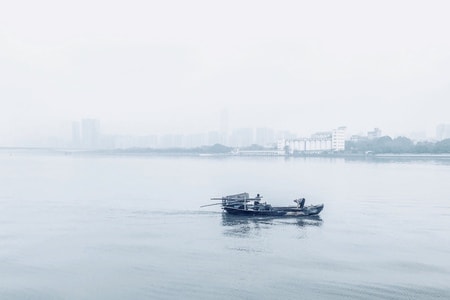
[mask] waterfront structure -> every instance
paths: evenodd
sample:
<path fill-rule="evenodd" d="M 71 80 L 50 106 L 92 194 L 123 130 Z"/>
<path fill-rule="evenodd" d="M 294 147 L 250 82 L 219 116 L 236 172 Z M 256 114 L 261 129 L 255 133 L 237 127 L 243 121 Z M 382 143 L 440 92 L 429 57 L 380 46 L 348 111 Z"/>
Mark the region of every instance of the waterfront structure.
<path fill-rule="evenodd" d="M 367 134 L 367 136 L 369 140 L 376 139 L 381 137 L 381 130 L 378 128 L 374 128 L 374 130 L 373 131 L 369 131 Z"/>
<path fill-rule="evenodd" d="M 332 133 L 332 150 L 335 151 L 344 151 L 345 149 L 345 135 L 346 127 L 340 127 L 338 128 L 333 130 Z"/>
<path fill-rule="evenodd" d="M 241 150 L 237 148 L 233 151 L 232 155 L 247 156 L 283 156 L 286 154 L 284 150 L 276 149 L 271 149 L 251 150 Z"/>
<path fill-rule="evenodd" d="M 345 151 L 345 135 L 346 127 L 340 127 L 328 132 L 319 132 L 314 134 L 307 138 L 287 139 L 278 140 L 277 147 L 278 150 L 284 150 L 286 154 L 303 153 L 311 153 L 334 152 Z"/>
<path fill-rule="evenodd" d="M 353 135 L 350 137 L 350 141 L 353 142 L 359 142 L 368 140 L 368 137 L 367 136 L 357 135 Z"/>

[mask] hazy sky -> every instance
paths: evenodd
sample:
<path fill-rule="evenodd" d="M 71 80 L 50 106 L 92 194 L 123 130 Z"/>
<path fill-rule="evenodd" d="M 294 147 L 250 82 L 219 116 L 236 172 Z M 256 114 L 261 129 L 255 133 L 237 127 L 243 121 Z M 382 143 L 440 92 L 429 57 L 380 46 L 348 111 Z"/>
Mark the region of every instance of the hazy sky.
<path fill-rule="evenodd" d="M 450 123 L 450 1 L 146 1 L 42 1 L 2 1 L 0 8 L 0 139 L 5 144 L 27 136 L 56 134 L 68 128 L 70 121 L 88 117 L 101 119 L 102 131 L 108 133 L 177 133 L 218 130 L 220 110 L 228 108 L 230 127 L 271 127 L 306 134 L 345 125 L 352 132 L 365 131 L 378 126 L 387 134 L 424 130 L 433 135 L 437 123 Z"/>

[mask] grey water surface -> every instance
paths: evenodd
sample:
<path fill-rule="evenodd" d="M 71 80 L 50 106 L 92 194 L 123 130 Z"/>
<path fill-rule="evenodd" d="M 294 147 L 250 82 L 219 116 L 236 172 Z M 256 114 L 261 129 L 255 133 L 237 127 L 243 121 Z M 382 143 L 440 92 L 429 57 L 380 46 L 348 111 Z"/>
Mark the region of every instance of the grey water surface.
<path fill-rule="evenodd" d="M 450 161 L 445 159 L 379 159 L 355 160 L 340 158 L 289 158 L 106 156 L 1 151 L 0 159 L 0 299 L 450 299 Z M 324 203 L 325 207 L 319 218 L 243 218 L 224 215 L 217 206 L 199 208 L 204 204 L 211 204 L 209 198 L 238 192 L 261 193 L 266 201 L 276 205 L 291 205 L 294 198 L 305 197 L 308 204 Z"/>

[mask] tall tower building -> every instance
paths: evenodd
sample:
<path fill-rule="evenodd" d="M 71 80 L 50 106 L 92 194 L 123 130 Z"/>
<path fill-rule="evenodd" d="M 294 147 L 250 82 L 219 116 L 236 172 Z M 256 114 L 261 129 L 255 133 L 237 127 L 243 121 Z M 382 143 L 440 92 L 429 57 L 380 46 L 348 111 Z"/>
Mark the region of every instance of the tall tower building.
<path fill-rule="evenodd" d="M 81 143 L 84 148 L 90 148 L 88 149 L 96 148 L 100 146 L 99 139 L 100 141 L 100 131 L 99 133 L 100 128 L 99 121 L 95 119 L 83 119 L 81 123 Z"/>
<path fill-rule="evenodd" d="M 340 127 L 338 128 L 333 130 L 332 133 L 332 140 L 331 142 L 333 151 L 344 151 L 345 149 L 345 135 L 346 127 Z"/>
<path fill-rule="evenodd" d="M 253 144 L 253 129 L 251 128 L 237 128 L 239 129 L 234 129 L 230 137 L 230 145 L 236 147 L 245 147 L 249 146 Z"/>
<path fill-rule="evenodd" d="M 80 145 L 81 140 L 80 129 L 80 122 L 76 121 L 72 122 L 72 146 L 75 147 L 79 147 Z"/>
<path fill-rule="evenodd" d="M 436 128 L 436 136 L 437 140 L 442 140 L 450 138 L 450 124 L 439 124 Z"/>
<path fill-rule="evenodd" d="M 275 134 L 273 130 L 269 128 L 258 128 L 256 129 L 255 140 L 256 144 L 263 146 L 266 146 L 270 144 L 275 142 Z"/>
<path fill-rule="evenodd" d="M 228 129 L 229 123 L 229 118 L 228 111 L 227 109 L 223 109 L 220 113 L 220 143 L 224 145 L 227 145 L 228 143 L 228 133 L 229 127 Z"/>

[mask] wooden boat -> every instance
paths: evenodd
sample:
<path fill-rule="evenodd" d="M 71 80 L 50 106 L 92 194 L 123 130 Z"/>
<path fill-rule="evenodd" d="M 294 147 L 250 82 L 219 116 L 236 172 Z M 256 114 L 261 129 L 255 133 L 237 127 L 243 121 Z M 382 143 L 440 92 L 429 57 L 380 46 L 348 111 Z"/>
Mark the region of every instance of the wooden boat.
<path fill-rule="evenodd" d="M 201 206 L 203 207 L 215 205 L 221 205 L 223 210 L 230 214 L 256 216 L 294 216 L 292 217 L 311 216 L 317 215 L 323 210 L 324 204 L 305 206 L 305 198 L 296 199 L 293 201 L 297 203 L 297 206 L 276 207 L 261 201 L 262 197 L 258 194 L 255 198 L 250 198 L 248 193 L 239 193 L 241 194 L 230 195 L 217 198 L 211 198 L 211 200 L 218 200 L 222 202 Z"/>

